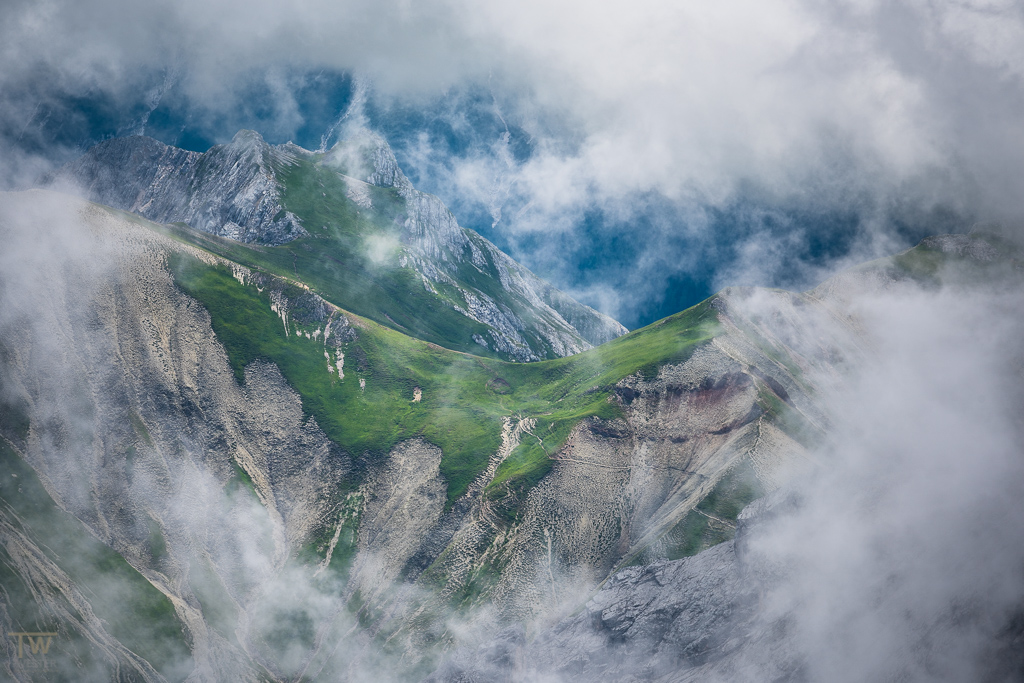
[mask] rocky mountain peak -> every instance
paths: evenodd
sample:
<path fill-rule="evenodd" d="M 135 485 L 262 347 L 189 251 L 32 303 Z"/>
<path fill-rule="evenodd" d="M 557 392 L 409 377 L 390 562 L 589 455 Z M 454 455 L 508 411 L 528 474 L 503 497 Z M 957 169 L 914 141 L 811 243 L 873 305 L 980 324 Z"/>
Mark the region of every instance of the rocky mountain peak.
<path fill-rule="evenodd" d="M 306 233 L 295 215 L 285 211 L 281 203 L 279 183 L 269 163 L 271 148 L 255 131 L 241 131 L 227 144 L 215 146 L 203 154 L 179 149 L 144 136 L 135 136 L 110 140 L 96 145 L 80 158 L 64 166 L 56 177 L 76 184 L 87 198 L 163 223 L 185 223 L 196 229 L 242 242 L 275 245 L 287 243 Z"/>
<path fill-rule="evenodd" d="M 263 137 L 256 131 L 248 129 L 240 129 L 233 137 L 231 143 L 232 145 L 241 144 L 251 144 L 268 146 Z"/>

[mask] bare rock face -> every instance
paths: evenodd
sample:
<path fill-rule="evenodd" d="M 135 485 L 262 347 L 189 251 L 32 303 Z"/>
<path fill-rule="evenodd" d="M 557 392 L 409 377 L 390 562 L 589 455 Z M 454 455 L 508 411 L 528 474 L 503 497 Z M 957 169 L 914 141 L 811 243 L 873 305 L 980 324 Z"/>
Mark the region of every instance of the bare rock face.
<path fill-rule="evenodd" d="M 567 682 L 604 680 L 627 681 L 663 680 L 704 663 L 733 640 L 736 618 L 756 596 L 738 564 L 732 540 L 692 557 L 625 569 L 611 577 L 578 613 L 535 635 L 528 644 L 520 631 L 507 631 L 478 651 L 456 653 L 426 680 L 431 683 L 463 681 L 500 682 L 554 680 Z"/>
<path fill-rule="evenodd" d="M 117 138 L 99 144 L 82 157 L 61 169 L 57 177 L 77 183 L 88 197 L 102 203 L 132 212 L 161 223 L 183 222 L 199 230 L 243 242 L 273 245 L 287 243 L 306 233 L 296 217 L 282 208 L 274 165 L 287 164 L 293 156 L 288 146 L 271 147 L 255 132 L 243 130 L 229 144 L 216 146 L 204 154 L 174 148 L 144 136 Z"/>
<path fill-rule="evenodd" d="M 387 591 L 399 580 L 401 571 L 420 545 L 423 536 L 434 528 L 442 514 L 446 495 L 446 485 L 439 472 L 441 450 L 419 438 L 397 445 L 388 455 L 386 465 L 363 489 L 364 501 L 359 532 L 360 554 L 353 569 L 350 591 L 359 590 L 370 600 L 379 592 Z"/>
<path fill-rule="evenodd" d="M 656 378 L 628 377 L 617 386 L 625 418 L 611 421 L 592 419 L 582 422 L 554 458 L 554 468 L 528 495 L 519 520 L 506 530 L 487 517 L 488 506 L 484 503 L 452 539 L 453 547 L 477 547 L 482 529 L 492 528 L 493 542 L 480 556 L 500 556 L 504 568 L 490 595 L 516 619 L 530 619 L 550 605 L 573 598 L 562 594 L 567 585 L 584 594 L 626 559 L 657 551 L 660 540 L 704 499 L 727 474 L 743 467 L 753 467 L 765 491 L 775 488 L 774 473 L 804 452 L 804 447 L 765 418 L 758 396 L 772 389 L 746 362 L 724 353 L 718 340 L 697 349 L 686 363 L 661 367 Z M 780 369 L 770 370 L 783 382 L 791 382 Z M 451 576 L 465 575 L 452 565 Z"/>
<path fill-rule="evenodd" d="M 790 505 L 784 494 L 775 494 L 754 504 L 740 514 L 736 540 L 722 543 L 691 557 L 626 568 L 612 575 L 574 613 L 527 636 L 521 630 L 509 629 L 474 650 L 457 650 L 433 673 L 423 680 L 427 683 L 474 681 L 493 683 L 522 683 L 555 680 L 564 683 L 599 680 L 632 681 L 763 680 L 799 680 L 798 666 L 785 637 L 785 629 L 757 621 L 757 609 L 764 585 L 764 575 L 744 552 L 747 537 L 775 505 Z M 735 671 L 737 653 L 755 650 L 760 668 L 753 680 Z"/>
<path fill-rule="evenodd" d="M 612 681 L 678 683 L 824 680 L 812 672 L 821 670 L 821 662 L 833 656 L 828 649 L 811 648 L 791 613 L 774 602 L 785 575 L 755 547 L 776 516 L 796 513 L 802 504 L 792 491 L 781 490 L 752 504 L 739 517 L 736 537 L 691 557 L 626 568 L 614 574 L 573 614 L 528 634 L 521 628 L 505 629 L 477 647 L 457 649 L 432 673 L 423 683 L 518 683 Z M 843 673 L 843 680 L 862 680 L 863 669 L 886 672 L 885 680 L 978 680 L 1008 682 L 1024 680 L 1024 660 L 1019 649 L 1024 630 L 1019 603 L 1015 611 L 979 613 L 977 605 L 954 605 L 952 614 L 944 611 L 933 624 L 911 626 L 920 633 L 900 635 L 918 646 L 900 650 L 897 657 L 870 659 L 874 652 L 865 652 L 868 662 L 855 662 Z M 978 643 L 978 632 L 987 633 L 987 642 Z M 935 647 L 935 641 L 945 642 L 948 651 Z M 831 643 L 838 650 L 846 643 Z"/>

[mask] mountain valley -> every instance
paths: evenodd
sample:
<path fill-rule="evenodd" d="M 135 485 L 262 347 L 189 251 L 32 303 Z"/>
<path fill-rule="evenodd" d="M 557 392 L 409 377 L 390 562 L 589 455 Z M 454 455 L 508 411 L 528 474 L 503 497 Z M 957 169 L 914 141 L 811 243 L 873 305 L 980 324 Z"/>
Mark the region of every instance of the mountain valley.
<path fill-rule="evenodd" d="M 908 291 L 1020 289 L 1021 250 L 992 231 L 930 237 L 912 250 L 842 272 L 807 292 L 732 287 L 689 309 L 632 332 L 539 279 L 474 232 L 460 227 L 438 198 L 413 190 L 384 141 L 368 132 L 322 153 L 269 144 L 245 131 L 201 156 L 137 136 L 104 142 L 51 179 L 76 185 L 91 201 L 49 189 L 0 195 L 0 238 L 9 248 L 0 260 L 0 392 L 3 402 L 0 623 L 9 632 L 56 632 L 46 673 L 15 656 L 6 672 L 13 680 L 236 681 L 357 680 L 541 680 L 549 673 L 570 680 L 729 680 L 738 648 L 732 616 L 758 600 L 757 562 L 742 563 L 749 533 L 787 501 L 787 483 L 809 471 L 827 470 L 836 417 L 822 397 L 870 363 L 874 349 L 862 303 Z M 797 655 L 776 659 L 778 680 L 800 680 Z M 785 638 L 765 625 L 759 648 L 786 647 Z"/>

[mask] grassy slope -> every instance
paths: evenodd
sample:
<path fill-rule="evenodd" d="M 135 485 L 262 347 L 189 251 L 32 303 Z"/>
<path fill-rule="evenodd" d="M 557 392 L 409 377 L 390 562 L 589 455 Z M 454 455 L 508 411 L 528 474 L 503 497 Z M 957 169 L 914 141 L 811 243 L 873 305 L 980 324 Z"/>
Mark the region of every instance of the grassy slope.
<path fill-rule="evenodd" d="M 274 362 L 303 399 L 303 405 L 333 441 L 364 461 L 379 457 L 399 441 L 419 435 L 443 450 L 441 470 L 448 483 L 448 503 L 460 496 L 498 448 L 503 416 L 528 416 L 537 418 L 536 438 L 528 437 L 499 470 L 493 486 L 528 487 L 550 469 L 549 455 L 559 448 L 576 422 L 590 416 L 609 418 L 618 415 L 617 404 L 610 400 L 612 384 L 635 371 L 653 372 L 658 364 L 681 360 L 714 333 L 715 316 L 707 302 L 578 356 L 528 364 L 511 363 L 454 352 L 355 316 L 358 338 L 342 347 L 347 359 L 344 380 L 327 370 L 323 343 L 286 333 L 280 318 L 271 310 L 267 293 L 237 282 L 226 267 L 211 267 L 187 256 L 171 260 L 176 280 L 183 290 L 203 303 L 210 312 L 214 330 L 227 349 L 230 362 L 241 379 L 244 366 L 260 357 Z M 414 387 L 422 388 L 422 402 L 412 402 Z M 366 379 L 365 391 L 359 388 L 358 378 Z"/>
<path fill-rule="evenodd" d="M 293 245 L 302 250 L 312 249 L 318 257 L 312 260 L 295 257 L 293 273 L 337 301 L 344 301 L 350 310 L 380 323 L 447 347 L 477 355 L 500 356 L 485 350 L 471 339 L 473 334 L 489 337 L 489 328 L 454 312 L 447 303 L 466 305 L 460 293 L 448 284 L 433 283 L 438 295 L 428 293 L 418 275 L 410 269 L 397 268 L 398 242 L 406 216 L 404 201 L 393 188 L 365 187 L 372 201 L 372 209 L 363 209 L 347 198 L 346 180 L 334 170 L 317 163 L 319 157 L 278 168 L 283 188 L 282 202 L 319 241 L 309 238 L 270 250 L 297 252 Z M 457 254 L 455 279 L 506 305 L 528 325 L 537 321 L 535 312 L 512 297 L 502 288 L 497 269 L 486 249 L 481 249 L 486 263 L 482 272 L 472 264 L 468 254 Z M 526 329 L 525 334 L 534 350 L 542 356 L 555 357 L 546 341 Z M 381 245 L 392 244 L 388 258 L 381 262 Z M 369 248 L 377 252 L 376 259 L 366 257 Z M 481 240 L 480 236 L 468 232 L 471 240 Z"/>
<path fill-rule="evenodd" d="M 487 336 L 489 327 L 462 316 L 444 302 L 448 298 L 464 304 L 454 291 L 439 287 L 440 297 L 428 291 L 414 270 L 399 266 L 401 224 L 404 220 L 404 203 L 393 188 L 367 187 L 373 205 L 373 209 L 363 209 L 347 198 L 345 180 L 337 173 L 316 163 L 316 158 L 278 169 L 282 183 L 282 202 L 285 208 L 299 217 L 310 235 L 276 247 L 244 244 L 193 230 L 182 224 L 162 227 L 174 235 L 238 263 L 302 281 L 331 301 L 344 302 L 346 308 L 360 315 L 413 336 L 453 349 L 494 356 L 473 341 L 473 334 Z M 473 274 L 463 273 L 475 285 L 479 284 Z"/>
<path fill-rule="evenodd" d="M 196 231 L 183 224 L 163 227 L 174 235 L 241 264 L 301 280 L 332 301 L 344 303 L 346 309 L 394 329 L 449 348 L 478 355 L 505 358 L 501 353 L 485 349 L 475 342 L 472 336 L 491 337 L 490 327 L 461 315 L 451 305 L 467 306 L 458 289 L 446 283 L 433 283 L 434 292 L 429 292 L 417 272 L 398 263 L 402 250 L 400 239 L 406 217 L 405 202 L 393 188 L 364 186 L 373 208 L 362 208 L 348 198 L 347 180 L 336 171 L 321 164 L 321 155 L 275 166 L 281 185 L 283 207 L 300 218 L 309 235 L 277 247 L 244 244 Z M 498 271 L 486 249 L 481 249 L 486 263 L 481 270 L 472 264 L 469 253 L 452 255 L 457 268 L 451 275 L 464 286 L 472 287 L 512 310 L 528 327 L 539 320 L 535 310 L 509 295 L 502 287 Z M 556 357 L 549 343 L 528 328 L 522 334 L 540 357 Z M 467 230 L 470 240 L 479 243 L 483 238 Z"/>
<path fill-rule="evenodd" d="M 204 277 L 217 279 L 217 287 L 182 285 L 212 310 L 215 328 L 232 355 L 237 371 L 257 356 L 276 361 L 303 398 L 305 407 L 341 446 L 379 455 L 397 441 L 419 434 L 443 449 L 442 474 L 447 479 L 449 504 L 463 493 L 497 447 L 501 416 L 534 417 L 538 423 L 500 467 L 485 492 L 508 522 L 514 520 L 524 493 L 537 483 L 554 465 L 549 456 L 559 449 L 576 423 L 588 417 L 612 418 L 618 416 L 618 403 L 612 400 L 612 386 L 635 371 L 652 378 L 660 365 L 682 361 L 719 331 L 710 300 L 580 355 L 536 363 L 515 364 L 448 351 L 363 320 L 357 350 L 345 348 L 346 355 L 366 358 L 365 370 L 356 374 L 369 380 L 366 395 L 354 395 L 355 383 L 339 382 L 314 366 L 322 363 L 322 347 L 305 341 L 284 338 L 282 325 L 269 311 L 269 302 L 250 291 L 247 295 L 226 270 L 208 269 Z M 736 518 L 743 506 L 764 493 L 746 465 L 740 464 L 696 507 L 660 538 L 658 556 L 685 557 L 732 537 Z M 859 269 L 881 268 L 893 277 L 913 279 L 923 285 L 991 283 L 1014 271 L 1013 282 L 1020 283 L 1020 251 L 986 238 L 1006 256 L 989 264 L 951 256 L 924 244 L 893 257 L 862 265 Z M 821 436 L 766 388 L 758 398 L 767 419 L 810 448 Z M 274 330 L 278 340 L 270 350 L 237 353 L 256 330 L 245 328 L 254 324 Z M 229 296 L 247 296 L 251 312 L 238 316 L 246 321 L 233 336 L 226 328 Z M 749 338 L 800 382 L 800 372 L 783 353 L 748 329 Z M 289 371 L 291 354 L 308 354 L 316 358 L 309 373 L 301 376 Z M 466 601 L 486 586 L 490 572 L 481 569 L 480 586 L 466 585 Z M 410 404 L 412 385 L 424 388 L 423 404 Z M 646 548 L 630 559 L 634 563 L 656 559 Z"/>
<path fill-rule="evenodd" d="M 272 360 L 302 397 L 304 408 L 332 439 L 364 463 L 374 461 L 401 440 L 421 436 L 443 450 L 441 470 L 448 483 L 448 504 L 462 495 L 499 446 L 502 416 L 534 417 L 538 424 L 499 468 L 486 493 L 491 500 L 507 499 L 530 488 L 551 469 L 550 455 L 561 446 L 574 426 L 585 417 L 617 417 L 618 405 L 610 399 L 613 384 L 638 370 L 651 378 L 662 364 L 681 361 L 717 332 L 716 319 L 708 301 L 580 355 L 530 364 L 518 364 L 451 351 L 356 316 L 360 336 L 343 347 L 348 361 L 345 381 L 326 371 L 323 344 L 288 334 L 271 309 L 267 295 L 237 282 L 226 268 L 216 268 L 182 257 L 173 262 L 178 285 L 205 305 L 240 380 L 244 366 L 258 358 Z M 354 249 L 367 227 L 358 225 L 360 216 L 337 217 L 355 205 L 331 205 L 328 197 L 341 195 L 341 177 L 311 164 L 293 168 L 289 186 L 308 195 L 320 188 L 325 202 L 314 215 L 335 238 L 310 244 L 310 248 L 345 244 Z M 284 277 L 302 276 L 305 270 L 294 268 L 299 256 L 282 260 L 281 252 L 232 243 L 181 229 L 175 237 Z M 333 282 L 331 266 L 306 283 L 332 303 L 348 306 L 347 293 L 366 306 L 356 272 Z M 884 263 L 918 280 L 947 259 L 923 246 Z M 786 410 L 773 404 L 763 406 L 785 429 Z M 400 293 L 377 292 L 393 312 Z M 421 403 L 411 401 L 415 386 L 424 391 Z M 382 220 L 378 214 L 370 226 L 379 233 Z M 301 240 L 291 244 L 297 253 L 305 250 Z M 367 380 L 365 391 L 359 389 L 358 378 Z M 386 195 L 375 202 L 387 209 Z"/>
<path fill-rule="evenodd" d="M 866 264 L 861 268 L 879 267 L 903 277 L 908 277 L 927 287 L 951 286 L 956 287 L 991 286 L 1020 287 L 1024 260 L 1024 248 L 994 233 L 978 232 L 971 235 L 977 241 L 987 243 L 999 256 L 990 260 L 965 257 L 945 253 L 924 241 L 914 248 L 887 259 L 882 259 Z"/>

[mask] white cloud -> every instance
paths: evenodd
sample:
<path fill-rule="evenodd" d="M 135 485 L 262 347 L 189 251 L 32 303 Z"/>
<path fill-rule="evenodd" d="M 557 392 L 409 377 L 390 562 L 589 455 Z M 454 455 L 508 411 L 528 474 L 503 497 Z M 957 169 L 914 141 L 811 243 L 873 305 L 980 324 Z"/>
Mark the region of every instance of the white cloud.
<path fill-rule="evenodd" d="M 763 592 L 760 608 L 768 623 L 784 618 L 789 641 L 809 680 L 997 680 L 982 675 L 986 668 L 1006 663 L 995 658 L 999 635 L 1024 598 L 1021 580 L 1024 553 L 1018 541 L 1024 466 L 1021 456 L 1021 301 L 1018 293 L 969 292 L 948 287 L 939 292 L 889 290 L 884 296 L 859 296 L 854 305 L 867 352 L 845 381 L 822 392 L 832 425 L 819 470 L 796 486 L 798 506 L 781 508 L 751 540 L 752 563 L 777 570 Z M 754 646 L 747 657 L 748 673 L 731 680 L 760 680 L 763 666 L 779 653 Z"/>

